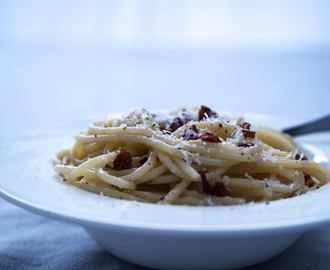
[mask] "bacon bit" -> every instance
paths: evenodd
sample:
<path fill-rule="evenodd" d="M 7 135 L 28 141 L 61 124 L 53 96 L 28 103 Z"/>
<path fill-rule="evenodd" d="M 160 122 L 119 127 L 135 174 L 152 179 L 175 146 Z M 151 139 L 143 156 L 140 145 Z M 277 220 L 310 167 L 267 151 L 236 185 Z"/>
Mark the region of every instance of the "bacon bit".
<path fill-rule="evenodd" d="M 172 122 L 170 126 L 170 130 L 173 132 L 179 128 L 184 125 L 184 124 L 181 118 L 177 117 L 178 118 L 175 118 L 173 122 Z"/>
<path fill-rule="evenodd" d="M 123 130 L 126 130 L 127 127 L 123 127 Z"/>
<path fill-rule="evenodd" d="M 183 138 L 189 141 L 190 140 L 196 140 L 200 139 L 203 141 L 211 142 L 222 143 L 219 137 L 214 135 L 213 133 L 205 133 L 201 135 L 198 134 L 198 131 L 195 125 L 192 125 L 191 128 L 187 129 L 186 130 L 183 136 Z"/>
<path fill-rule="evenodd" d="M 256 132 L 254 131 L 252 131 L 244 129 L 242 131 L 245 137 L 245 138 L 250 137 L 251 138 L 255 138 L 255 136 Z"/>
<path fill-rule="evenodd" d="M 205 117 L 205 112 L 208 117 L 216 117 L 217 115 L 218 114 L 209 108 L 203 105 L 202 105 L 198 113 L 198 120 L 200 121 L 204 119 Z"/>
<path fill-rule="evenodd" d="M 202 135 L 201 134 L 200 139 L 203 141 L 214 142 L 218 143 L 222 143 L 219 137 L 214 135 L 213 133 L 206 133 Z"/>
<path fill-rule="evenodd" d="M 129 152 L 124 149 L 120 147 L 119 150 L 120 151 L 115 158 L 113 162 L 114 168 L 116 170 L 121 170 L 130 169 L 132 166 L 132 158 Z"/>
<path fill-rule="evenodd" d="M 148 160 L 145 156 L 141 161 L 140 159 L 140 164 L 142 164 L 142 165 Z"/>
<path fill-rule="evenodd" d="M 248 129 L 249 130 L 251 126 L 251 124 L 247 122 L 243 122 L 241 126 L 243 129 Z"/>
<path fill-rule="evenodd" d="M 174 132 L 176 130 L 187 123 L 192 120 L 194 120 L 194 116 L 188 113 L 187 112 L 184 108 L 181 113 L 181 118 L 179 117 L 175 118 L 171 124 L 169 128 L 170 128 L 170 131 Z"/>
<path fill-rule="evenodd" d="M 195 140 L 199 139 L 200 135 L 199 137 L 198 131 L 195 125 L 192 125 L 191 128 L 185 130 L 185 132 L 183 136 L 184 139 L 189 141 L 190 140 Z"/>
<path fill-rule="evenodd" d="M 315 183 L 314 182 L 312 178 L 309 174 L 304 173 L 305 185 L 310 188 L 310 187 L 314 186 Z"/>
<path fill-rule="evenodd" d="M 301 157 L 299 153 L 298 152 L 295 156 L 295 160 L 301 160 L 299 159 L 303 160 L 308 160 L 306 156 L 302 156 L 304 157 L 301 159 Z"/>
<path fill-rule="evenodd" d="M 255 145 L 251 142 L 246 142 L 244 143 L 240 143 L 239 142 L 238 147 L 244 147 L 244 148 L 253 146 Z"/>
<path fill-rule="evenodd" d="M 243 122 L 241 126 L 243 129 L 242 131 L 246 139 L 248 137 L 252 138 L 256 138 L 255 137 L 256 132 L 254 131 L 252 131 L 250 130 L 251 124 L 247 122 Z"/>
<path fill-rule="evenodd" d="M 216 182 L 215 185 L 210 185 L 206 178 L 206 176 L 204 172 L 203 172 L 201 173 L 200 173 L 202 181 L 203 188 L 203 192 L 207 194 L 214 195 L 220 197 L 229 196 L 230 194 L 230 192 L 225 185 L 221 182 Z"/>

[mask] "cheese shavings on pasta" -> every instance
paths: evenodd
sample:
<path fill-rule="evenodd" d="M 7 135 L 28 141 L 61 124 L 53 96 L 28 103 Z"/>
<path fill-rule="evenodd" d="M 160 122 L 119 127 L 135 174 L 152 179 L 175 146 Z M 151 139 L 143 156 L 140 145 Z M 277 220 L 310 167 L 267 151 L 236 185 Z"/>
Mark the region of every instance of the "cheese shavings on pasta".
<path fill-rule="evenodd" d="M 318 188 L 330 181 L 330 171 L 321 165 L 307 159 L 289 136 L 273 129 L 262 127 L 254 130 L 251 124 L 240 119 L 231 119 L 212 110 L 205 106 L 195 109 L 180 109 L 168 114 L 153 114 L 138 107 L 125 116 L 97 122 L 89 125 L 88 130 L 77 135 L 75 144 L 72 149 L 57 154 L 58 161 L 53 169 L 68 183 L 88 191 L 115 198 L 150 203 L 184 205 L 233 205 L 251 202 L 265 202 L 296 196 Z"/>

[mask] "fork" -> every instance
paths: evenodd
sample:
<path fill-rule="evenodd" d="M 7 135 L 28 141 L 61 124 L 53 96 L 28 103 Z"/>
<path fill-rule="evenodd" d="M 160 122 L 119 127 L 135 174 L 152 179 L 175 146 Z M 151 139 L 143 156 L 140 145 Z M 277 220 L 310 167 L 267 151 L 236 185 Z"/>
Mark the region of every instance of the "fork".
<path fill-rule="evenodd" d="M 313 121 L 296 126 L 291 128 L 287 128 L 283 130 L 282 131 L 291 135 L 292 136 L 296 136 L 300 135 L 305 134 L 322 131 L 330 131 L 330 115 L 328 115 L 324 117 Z"/>

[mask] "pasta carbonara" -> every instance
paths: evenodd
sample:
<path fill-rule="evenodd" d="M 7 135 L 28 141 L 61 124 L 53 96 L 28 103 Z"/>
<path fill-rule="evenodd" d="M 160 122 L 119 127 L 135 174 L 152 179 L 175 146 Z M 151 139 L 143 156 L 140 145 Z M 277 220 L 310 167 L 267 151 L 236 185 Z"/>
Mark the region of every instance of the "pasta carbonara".
<path fill-rule="evenodd" d="M 296 196 L 318 188 L 330 181 L 330 171 L 323 166 L 307 159 L 289 135 L 264 127 L 254 128 L 251 124 L 240 119 L 232 119 L 218 113 L 205 106 L 193 109 L 180 109 L 168 114 L 161 113 L 153 114 L 144 109 L 136 108 L 127 115 L 90 124 L 88 130 L 77 135 L 75 143 L 72 149 L 57 153 L 58 162 L 53 169 L 68 183 L 88 191 L 115 198 L 150 203 L 184 205 L 232 205 L 253 202 L 266 202 Z"/>

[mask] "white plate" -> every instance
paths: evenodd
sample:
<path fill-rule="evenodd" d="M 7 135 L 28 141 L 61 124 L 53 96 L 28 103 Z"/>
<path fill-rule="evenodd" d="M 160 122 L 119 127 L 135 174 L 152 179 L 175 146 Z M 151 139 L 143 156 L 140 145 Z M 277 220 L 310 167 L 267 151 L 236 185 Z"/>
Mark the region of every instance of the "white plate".
<path fill-rule="evenodd" d="M 293 198 L 273 202 L 236 206 L 202 207 L 159 205 L 132 202 L 103 197 L 74 187 L 64 182 L 53 171 L 51 156 L 58 151 L 72 146 L 73 134 L 86 127 L 89 121 L 84 120 L 84 125 L 80 122 L 35 131 L 10 141 L 1 147 L 2 160 L 0 167 L 2 174 L 0 181 L 0 195 L 8 201 L 33 212 L 52 218 L 79 224 L 102 247 L 122 259 L 144 266 L 161 269 L 228 269 L 244 267 L 262 262 L 280 253 L 296 241 L 303 232 L 330 224 L 330 184 L 315 191 Z M 309 157 L 328 166 L 328 160 L 322 152 L 313 146 L 304 144 Z M 249 115 L 248 121 L 261 120 L 270 121 L 267 116 Z M 281 121 L 272 117 L 272 124 L 280 127 Z"/>

